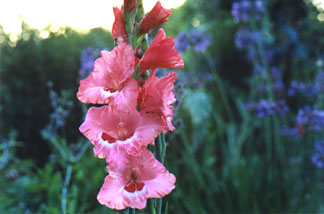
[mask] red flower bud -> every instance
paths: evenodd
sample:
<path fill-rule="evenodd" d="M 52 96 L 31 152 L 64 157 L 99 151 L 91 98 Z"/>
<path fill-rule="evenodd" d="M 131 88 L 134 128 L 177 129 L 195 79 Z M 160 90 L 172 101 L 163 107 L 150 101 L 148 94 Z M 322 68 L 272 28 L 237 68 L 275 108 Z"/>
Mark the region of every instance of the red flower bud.
<path fill-rule="evenodd" d="M 127 10 L 128 11 L 130 12 L 134 10 L 132 9 L 135 9 L 136 5 L 136 0 L 124 0 L 124 6 Z"/>
<path fill-rule="evenodd" d="M 150 69 L 163 68 L 182 68 L 184 67 L 184 63 L 179 52 L 175 50 L 174 49 L 174 39 L 170 37 L 166 38 L 166 34 L 162 28 L 160 28 L 156 36 L 147 50 L 144 54 L 140 61 L 140 69 L 139 73 L 143 73 L 145 71 Z"/>
<path fill-rule="evenodd" d="M 122 10 L 117 7 L 115 7 L 113 8 L 115 17 L 115 21 L 112 27 L 112 35 L 115 40 L 118 44 L 121 42 L 127 42 L 127 32 L 126 34 L 124 19 L 123 10 Z"/>
<path fill-rule="evenodd" d="M 158 1 L 152 10 L 145 16 L 140 25 L 140 35 L 142 35 L 146 33 L 148 33 L 153 29 L 159 26 L 165 22 L 168 21 L 168 18 L 171 14 L 170 10 L 166 9 L 162 7 L 160 1 Z"/>

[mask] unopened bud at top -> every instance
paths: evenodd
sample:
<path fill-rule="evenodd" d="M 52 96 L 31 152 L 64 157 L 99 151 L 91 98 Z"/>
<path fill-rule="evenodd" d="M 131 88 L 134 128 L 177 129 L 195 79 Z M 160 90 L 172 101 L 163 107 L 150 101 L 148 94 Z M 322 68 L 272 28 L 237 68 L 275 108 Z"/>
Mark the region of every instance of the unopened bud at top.
<path fill-rule="evenodd" d="M 127 10 L 127 11 L 131 12 L 132 11 L 136 8 L 136 0 L 124 0 L 124 6 Z"/>

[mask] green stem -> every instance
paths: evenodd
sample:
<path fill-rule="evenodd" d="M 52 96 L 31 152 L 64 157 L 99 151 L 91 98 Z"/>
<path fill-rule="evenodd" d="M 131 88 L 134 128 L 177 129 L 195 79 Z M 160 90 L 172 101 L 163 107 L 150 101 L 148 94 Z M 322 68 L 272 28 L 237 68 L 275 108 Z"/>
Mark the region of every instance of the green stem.
<path fill-rule="evenodd" d="M 265 133 L 265 137 L 266 149 L 267 159 L 268 163 L 271 163 L 272 157 L 272 136 L 271 123 L 270 118 L 265 118 L 264 123 L 266 132 Z"/>
<path fill-rule="evenodd" d="M 135 69 L 131 77 L 132 77 L 136 80 L 138 81 L 140 76 L 139 77 L 138 71 L 139 73 L 139 63 L 135 68 Z"/>
<path fill-rule="evenodd" d="M 260 61 L 264 68 L 265 68 L 266 72 L 265 71 L 266 77 L 266 83 L 268 95 L 270 100 L 273 101 L 274 101 L 274 97 L 272 84 L 271 79 L 270 70 L 269 66 L 264 57 L 264 50 L 263 45 L 262 45 L 258 42 L 256 42 L 256 49 L 258 54 L 259 52 Z M 256 24 L 256 22 L 253 18 L 251 22 L 252 30 L 256 30 L 257 29 Z"/>
<path fill-rule="evenodd" d="M 161 142 L 160 138 L 161 138 L 159 134 L 158 139 L 158 140 L 155 145 L 155 152 L 157 160 L 161 162 Z"/>
<path fill-rule="evenodd" d="M 212 72 L 211 72 L 215 81 L 216 81 L 217 86 L 222 100 L 225 108 L 225 112 L 226 112 L 230 120 L 230 121 L 234 122 L 234 118 L 232 112 L 231 107 L 229 103 L 228 97 L 229 97 L 225 89 L 221 79 L 218 74 L 217 72 L 213 72 L 212 70 L 213 66 L 210 59 L 208 57 L 206 60 L 209 68 Z"/>
<path fill-rule="evenodd" d="M 165 136 L 166 135 L 162 134 L 160 136 L 161 144 L 160 142 L 161 156 L 161 161 L 163 165 L 164 163 L 164 162 L 166 150 Z"/>
<path fill-rule="evenodd" d="M 62 198 L 61 205 L 62 213 L 64 214 L 68 213 L 66 211 L 66 205 L 68 188 L 69 182 L 70 184 L 72 170 L 72 166 L 70 163 L 67 167 L 66 174 L 63 187 L 62 194 Z"/>
<path fill-rule="evenodd" d="M 156 214 L 155 204 L 155 200 L 157 200 L 152 198 L 150 199 L 149 200 L 149 209 L 151 212 L 151 214 Z"/>
<path fill-rule="evenodd" d="M 129 207 L 121 211 L 121 214 L 129 214 L 129 210 L 130 208 Z"/>
<path fill-rule="evenodd" d="M 166 151 L 165 136 L 162 132 L 158 137 L 158 140 L 155 146 L 155 150 L 156 156 L 158 160 L 159 161 L 163 164 L 164 163 L 165 153 Z M 162 198 L 158 198 L 160 199 L 156 199 L 156 201 L 157 213 L 160 214 L 162 213 Z"/>
<path fill-rule="evenodd" d="M 157 213 L 160 214 L 162 213 L 162 198 L 158 198 L 160 199 L 157 199 L 156 204 L 157 202 Z"/>
<path fill-rule="evenodd" d="M 285 154 L 284 148 L 281 142 L 280 137 L 280 122 L 277 116 L 275 115 L 272 117 L 273 123 L 274 140 L 276 147 L 276 151 L 279 157 L 279 160 L 282 165 L 284 162 L 284 152 Z"/>

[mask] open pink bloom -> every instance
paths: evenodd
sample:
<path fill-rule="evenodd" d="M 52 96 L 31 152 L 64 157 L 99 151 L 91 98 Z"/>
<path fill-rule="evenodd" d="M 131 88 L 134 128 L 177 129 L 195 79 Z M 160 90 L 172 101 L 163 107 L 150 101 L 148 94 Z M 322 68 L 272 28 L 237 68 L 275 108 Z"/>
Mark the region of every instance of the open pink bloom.
<path fill-rule="evenodd" d="M 106 158 L 107 162 L 117 164 L 118 161 L 124 162 L 119 158 L 121 150 L 123 150 L 130 154 L 135 154 L 144 149 L 145 149 L 148 144 L 153 144 L 155 139 L 159 134 L 167 129 L 163 121 L 160 116 L 151 113 L 139 112 L 135 109 L 127 109 L 127 111 L 118 109 L 113 106 L 104 106 L 100 107 L 91 107 L 88 112 L 84 123 L 80 126 L 80 130 L 90 141 L 94 146 L 94 155 L 100 158 Z"/>
<path fill-rule="evenodd" d="M 148 13 L 146 15 L 140 24 L 140 35 L 142 35 L 146 33 L 149 33 L 152 29 L 156 28 L 165 22 L 169 20 L 168 19 L 171 14 L 170 10 L 163 8 L 160 1 L 158 1 L 152 10 Z"/>
<path fill-rule="evenodd" d="M 174 42 L 173 38 L 170 37 L 166 38 L 166 34 L 162 28 L 160 28 L 156 36 L 147 50 L 144 54 L 140 61 L 140 73 L 150 69 L 163 68 L 182 68 L 184 67 L 184 63 L 179 52 L 175 50 L 174 49 Z"/>
<path fill-rule="evenodd" d="M 118 44 L 121 42 L 127 42 L 127 34 L 125 28 L 124 17 L 123 10 L 118 8 L 119 7 L 113 7 L 114 15 L 115 16 L 115 20 L 112 27 L 112 35 L 115 40 Z"/>
<path fill-rule="evenodd" d="M 121 43 L 110 52 L 106 51 L 101 51 L 101 57 L 96 60 L 94 64 L 94 71 L 85 79 L 80 81 L 80 86 L 77 95 L 79 100 L 86 103 L 101 104 L 120 104 L 121 107 L 126 105 L 132 108 L 136 108 L 138 89 L 136 80 L 129 77 L 133 74 L 134 70 L 135 59 L 134 52 L 131 46 L 125 43 Z"/>
<path fill-rule="evenodd" d="M 160 198 L 170 193 L 175 188 L 174 184 L 176 179 L 174 175 L 169 173 L 161 163 L 156 160 L 151 152 L 145 149 L 137 156 L 127 155 L 128 164 L 117 167 L 108 166 L 109 175 L 105 179 L 104 183 L 97 197 L 98 201 L 109 208 L 121 210 L 127 207 L 142 209 L 145 207 L 148 198 Z"/>
<path fill-rule="evenodd" d="M 140 105 L 141 111 L 149 112 L 153 112 L 157 114 L 162 115 L 169 130 L 174 130 L 175 128 L 171 122 L 173 118 L 173 106 L 170 105 L 176 101 L 173 91 L 172 93 L 177 76 L 177 73 L 171 72 L 166 76 L 160 79 L 156 77 L 155 71 L 152 71 L 148 78 L 143 86 L 142 92 L 140 97 L 141 101 Z"/>

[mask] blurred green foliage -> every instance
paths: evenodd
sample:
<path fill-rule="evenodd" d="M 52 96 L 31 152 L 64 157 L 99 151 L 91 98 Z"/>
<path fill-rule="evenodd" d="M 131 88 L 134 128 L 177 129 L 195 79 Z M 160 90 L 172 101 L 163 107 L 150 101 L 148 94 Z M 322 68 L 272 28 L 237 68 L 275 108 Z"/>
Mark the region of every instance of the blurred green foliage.
<path fill-rule="evenodd" d="M 185 69 L 178 73 L 184 75 L 189 73 L 192 79 L 199 79 L 206 73 L 211 75 L 210 79 L 198 84 L 178 78 L 184 89 L 179 89 L 178 94 L 183 93 L 178 111 L 174 119 L 177 129 L 174 133 L 167 133 L 166 168 L 177 177 L 176 188 L 164 201 L 168 201 L 169 213 L 230 213 L 241 212 L 262 213 L 285 212 L 324 212 L 323 189 L 323 171 L 314 167 L 309 160 L 313 145 L 308 143 L 315 137 L 311 134 L 305 134 L 299 142 L 286 137 L 280 137 L 278 128 L 281 123 L 292 122 L 293 115 L 290 119 L 273 116 L 261 119 L 243 109 L 242 103 L 247 100 L 251 89 L 252 66 L 241 51 L 235 47 L 234 36 L 239 26 L 233 22 L 231 11 L 232 2 L 223 0 L 187 0 L 184 6 L 172 11 L 169 22 L 163 24 L 168 36 L 176 37 L 178 33 L 198 26 L 206 30 L 212 37 L 212 44 L 204 54 L 191 51 L 184 52 Z M 0 36 L 3 41 L 0 45 L 0 140 L 0 213 L 61 213 L 66 199 L 66 213 L 117 213 L 97 203 L 96 197 L 107 173 L 104 161 L 93 157 L 92 146 L 82 147 L 89 144 L 77 129 L 84 119 L 84 107 L 75 97 L 79 85 L 80 53 L 88 47 L 113 49 L 114 44 L 110 33 L 101 29 L 94 29 L 84 36 L 69 28 L 61 29 L 61 33 L 50 32 L 48 39 L 40 39 L 38 30 L 29 28 L 26 23 L 22 23 L 22 32 L 15 47 L 0 26 Z M 313 7 L 305 5 L 303 1 L 286 1 L 276 0 L 270 2 L 268 6 L 269 20 L 265 31 L 271 30 L 274 37 L 272 41 L 283 57 L 276 60 L 284 72 L 284 83 L 290 82 L 292 78 L 311 79 L 314 75 L 316 57 L 324 48 L 323 25 L 316 20 L 317 12 Z M 54 90 L 63 101 L 73 101 L 64 125 L 54 132 L 46 128 L 51 122 L 50 116 L 53 111 L 49 94 L 50 90 Z M 296 54 L 297 45 L 293 46 L 278 25 L 283 22 L 290 25 L 299 32 L 300 38 L 299 44 L 303 47 L 304 58 Z M 294 114 L 303 103 L 311 102 L 311 98 L 295 98 L 288 100 Z M 53 83 L 53 88 L 49 90 L 48 81 Z M 291 157 L 300 158 L 292 162 Z"/>
<path fill-rule="evenodd" d="M 113 47 L 113 40 L 110 33 L 101 29 L 93 29 L 87 35 L 82 35 L 73 30 L 68 28 L 62 29 L 63 33 L 51 33 L 47 39 L 39 39 L 39 31 L 29 28 L 26 23 L 22 23 L 22 32 L 18 41 L 14 49 L 10 45 L 9 35 L 8 37 L 0 27 L 0 34 L 4 38 L 5 42 L 1 44 L 1 83 L 1 104 L 1 117 L 0 126 L 1 134 L 3 135 L 13 128 L 19 131 L 18 135 L 20 140 L 34 146 L 25 146 L 24 150 L 17 151 L 21 157 L 34 157 L 44 162 L 50 152 L 48 145 L 41 137 L 39 130 L 45 127 L 49 120 L 48 116 L 52 110 L 51 110 L 47 84 L 49 80 L 54 84 L 55 90 L 59 91 L 64 89 L 76 94 L 78 87 L 78 71 L 80 67 L 80 54 L 82 50 L 89 46 L 98 47 Z M 78 127 L 82 120 L 82 114 L 80 105 L 76 104 L 70 114 L 72 115 L 67 120 L 67 126 L 72 127 Z M 75 141 L 79 133 L 77 128 L 67 130 L 66 135 L 68 139 Z M 73 103 L 79 103 L 74 95 L 72 98 Z"/>

